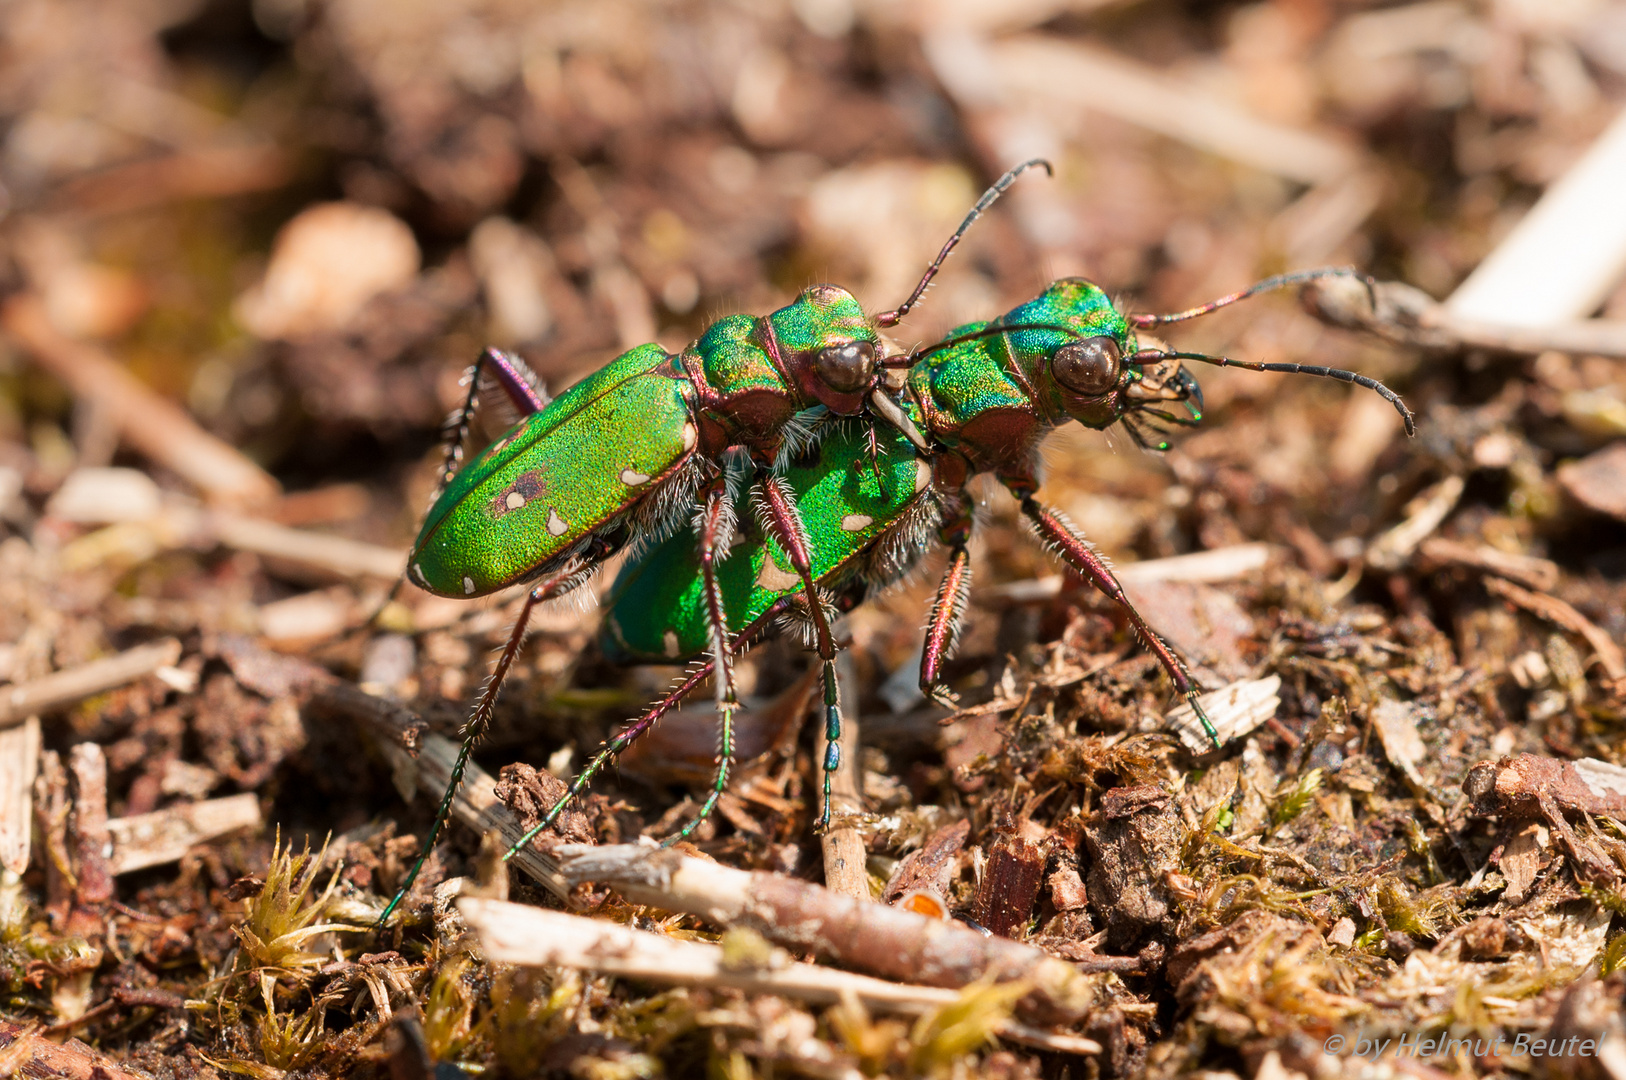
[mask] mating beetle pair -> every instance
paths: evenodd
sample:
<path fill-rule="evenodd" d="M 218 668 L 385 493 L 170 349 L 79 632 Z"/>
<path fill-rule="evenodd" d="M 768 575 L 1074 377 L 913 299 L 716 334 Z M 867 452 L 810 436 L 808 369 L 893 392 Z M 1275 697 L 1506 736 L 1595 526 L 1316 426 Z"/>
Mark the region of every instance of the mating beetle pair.
<path fill-rule="evenodd" d="M 608 652 L 669 663 L 710 649 L 710 662 L 602 749 L 530 837 L 548 824 L 597 771 L 714 670 L 722 732 L 716 781 L 687 835 L 724 791 L 732 755 L 730 654 L 779 615 L 795 612 L 808 622 L 823 665 L 826 716 L 825 817 L 840 723 L 826 596 L 854 597 L 914 564 L 935 536 L 949 547 L 948 567 L 933 606 L 921 668 L 922 690 L 944 700 L 938 679 L 969 592 L 970 476 L 991 471 L 1011 490 L 1043 543 L 1121 606 L 1182 694 L 1195 703 L 1197 688 L 1182 662 L 1129 603 L 1107 565 L 1066 518 L 1036 500 L 1038 448 L 1053 427 L 1072 419 L 1100 430 L 1120 421 L 1144 446 L 1146 419 L 1191 425 L 1201 419 L 1201 391 L 1181 360 L 1331 376 L 1378 390 L 1412 423 L 1400 398 L 1371 379 L 1331 368 L 1255 363 L 1138 346 L 1134 330 L 1195 317 L 1256 293 L 1349 270 L 1284 275 L 1195 309 L 1170 315 L 1124 315 L 1094 283 L 1067 278 L 993 322 L 962 326 L 938 344 L 900 356 L 883 356 L 876 329 L 895 325 L 914 304 L 966 228 L 1022 170 L 1017 168 L 986 193 L 901 307 L 868 320 L 846 290 L 820 285 L 766 318 L 735 316 L 719 321 L 678 357 L 650 344 L 628 352 L 550 403 L 503 353 L 483 356 L 454 431 L 459 446 L 484 369 L 527 416 L 467 469 L 449 451 L 444 486 L 413 549 L 409 574 L 417 584 L 443 595 L 478 596 L 520 581 L 537 581 L 468 727 L 452 787 L 484 726 L 533 604 L 581 584 L 608 555 L 632 542 L 640 546 L 611 591 Z M 756 470 L 751 497 L 763 526 L 760 540 L 728 559 L 741 456 Z M 797 458 L 809 409 L 854 419 L 824 439 L 809 460 Z M 887 368 L 907 369 L 900 399 L 891 397 L 881 378 Z M 449 790 L 424 851 L 432 844 L 452 798 Z"/>

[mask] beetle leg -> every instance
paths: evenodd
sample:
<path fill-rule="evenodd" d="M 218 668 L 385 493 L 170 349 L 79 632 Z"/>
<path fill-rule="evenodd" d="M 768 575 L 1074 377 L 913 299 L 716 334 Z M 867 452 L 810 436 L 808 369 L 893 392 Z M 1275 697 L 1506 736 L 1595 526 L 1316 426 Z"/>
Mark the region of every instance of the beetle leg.
<path fill-rule="evenodd" d="M 716 672 L 715 687 L 717 709 L 727 723 L 738 706 L 729 659 L 728 624 L 716 567 L 720 549 L 724 554 L 732 528 L 732 508 L 724 478 L 718 477 L 701 494 L 701 510 L 696 518 L 699 558 L 711 640 L 712 661 Z"/>
<path fill-rule="evenodd" d="M 785 552 L 802 581 L 822 668 L 826 750 L 823 762 L 823 806 L 816 829 L 822 832 L 830 826 L 833 775 L 840 766 L 840 741 L 842 731 L 842 718 L 834 660 L 835 652 L 834 639 L 812 576 L 810 550 L 805 529 L 789 488 L 777 476 L 767 476 L 759 484 L 764 523 Z"/>
<path fill-rule="evenodd" d="M 1177 691 L 1187 699 L 1215 748 L 1223 746 L 1216 730 L 1198 700 L 1199 691 L 1183 660 L 1146 621 L 1130 600 L 1108 565 L 1074 526 L 1059 513 L 1044 506 L 1029 494 L 1021 496 L 1021 507 L 1043 542 L 1050 546 L 1067 565 L 1085 577 L 1103 594 L 1123 608 L 1133 626 L 1166 670 Z"/>
<path fill-rule="evenodd" d="M 510 859 L 540 833 L 552 825 L 567 806 L 583 792 L 602 769 L 652 728 L 657 721 L 680 704 L 713 670 L 713 661 L 707 661 L 694 669 L 673 691 L 604 744 L 573 779 L 566 793 L 503 856 L 504 860 Z M 756 620 L 729 643 L 729 652 L 736 652 L 764 628 L 770 626 L 789 606 L 788 600 L 781 599 L 773 604 Z M 732 726 L 725 731 L 725 740 L 732 741 Z"/>
<path fill-rule="evenodd" d="M 703 492 L 701 512 L 697 517 L 699 558 L 712 641 L 712 666 L 719 724 L 719 742 L 712 788 L 698 813 L 678 832 L 664 842 L 668 845 L 686 839 L 712 811 L 726 788 L 734 756 L 734 716 L 738 703 L 732 672 L 727 619 L 716 571 L 719 549 L 724 547 L 732 530 L 732 509 L 724 477 L 719 477 Z"/>
<path fill-rule="evenodd" d="M 432 825 L 417 859 L 409 870 L 402 884 L 376 923 L 381 928 L 404 898 L 429 856 L 450 815 L 452 805 L 474 747 L 486 734 L 499 692 L 508 671 L 524 640 L 529 619 L 535 606 L 566 591 L 580 580 L 578 563 L 573 560 L 556 574 L 532 588 L 526 597 L 520 613 L 486 684 L 479 701 L 462 733 L 462 743 Z"/>
<path fill-rule="evenodd" d="M 663 840 L 661 847 L 667 847 L 687 839 L 690 835 L 711 813 L 726 789 L 735 754 L 734 745 L 733 708 L 719 710 L 719 741 L 712 787 L 698 812 L 679 832 Z"/>
<path fill-rule="evenodd" d="M 942 663 L 951 654 L 969 593 L 971 578 L 969 555 L 963 539 L 950 548 L 947 566 L 931 609 L 922 655 L 919 684 L 922 693 L 929 699 L 950 708 L 956 707 L 956 698 L 941 682 Z"/>

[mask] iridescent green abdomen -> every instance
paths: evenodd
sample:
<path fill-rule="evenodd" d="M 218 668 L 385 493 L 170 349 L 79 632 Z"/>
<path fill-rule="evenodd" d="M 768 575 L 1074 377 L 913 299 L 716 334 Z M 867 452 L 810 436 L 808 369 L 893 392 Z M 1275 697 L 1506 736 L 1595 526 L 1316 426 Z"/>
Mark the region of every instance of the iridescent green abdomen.
<path fill-rule="evenodd" d="M 935 519 L 911 511 L 931 498 L 932 468 L 901 435 L 881 429 L 877 468 L 872 468 L 867 434 L 857 425 L 843 425 L 822 441 L 813 461 L 788 468 L 781 477 L 790 487 L 806 529 L 815 581 L 835 587 L 860 574 L 869 577 L 889 576 L 907 562 Z M 623 662 L 674 661 L 703 652 L 710 643 L 697 543 L 692 530 L 682 529 L 622 569 L 604 602 L 607 611 L 601 643 L 607 656 Z M 741 514 L 738 539 L 717 572 L 731 635 L 741 632 L 783 597 L 802 591 L 801 581 L 778 542 L 765 537 L 753 515 Z"/>
<path fill-rule="evenodd" d="M 408 562 L 413 582 L 439 595 L 462 597 L 480 596 L 526 579 L 638 502 L 692 456 L 697 437 L 686 396 L 690 387 L 674 357 L 652 343 L 627 352 L 526 419 L 457 474 L 430 511 Z"/>

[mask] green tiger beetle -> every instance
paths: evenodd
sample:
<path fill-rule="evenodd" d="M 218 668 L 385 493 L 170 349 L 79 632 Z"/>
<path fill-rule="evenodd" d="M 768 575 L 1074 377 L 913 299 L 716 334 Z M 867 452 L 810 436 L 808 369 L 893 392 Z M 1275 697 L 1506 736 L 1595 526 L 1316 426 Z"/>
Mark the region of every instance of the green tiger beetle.
<path fill-rule="evenodd" d="M 865 460 L 869 436 L 844 426 L 819 445 L 816 458 L 766 481 L 787 488 L 809 530 L 803 538 L 819 591 L 807 589 L 792 568 L 799 565 L 776 536 L 765 536 L 713 572 L 729 616 L 730 650 L 736 650 L 783 618 L 795 619 L 831 600 L 848 606 L 914 565 L 934 535 L 949 548 L 948 563 L 928 621 L 919 679 L 924 694 L 947 705 L 953 702 L 939 682 L 969 595 L 972 505 L 965 485 L 974 474 L 992 473 L 1012 492 L 1039 539 L 1067 565 L 1117 604 L 1196 712 L 1215 748 L 1221 745 L 1215 728 L 1196 702 L 1198 690 L 1183 660 L 1151 627 L 1127 597 L 1107 562 L 1065 517 L 1037 501 L 1039 447 L 1051 430 L 1070 419 L 1100 430 L 1120 422 L 1141 446 L 1166 450 L 1167 443 L 1148 443 L 1145 424 L 1196 425 L 1202 419 L 1200 386 L 1181 361 L 1330 377 L 1372 389 L 1392 403 L 1413 435 L 1415 418 L 1398 395 L 1377 381 L 1345 370 L 1289 363 L 1261 363 L 1139 345 L 1134 331 L 1196 317 L 1264 291 L 1354 272 L 1343 268 L 1280 275 L 1203 306 L 1168 315 L 1123 315 L 1096 284 L 1077 278 L 1055 281 L 1039 297 L 992 321 L 962 325 L 941 342 L 903 357 L 896 365 L 907 370 L 901 406 L 933 443 L 925 452 L 898 433 L 881 439 L 879 460 Z M 674 535 L 625 565 L 609 593 L 602 645 L 608 656 L 645 662 L 687 659 L 705 651 L 711 630 L 703 554 L 690 536 Z M 693 690 L 714 668 L 710 661 L 695 668 L 675 690 L 601 748 L 573 782 L 568 792 L 508 854 L 512 855 L 552 822 L 593 776 Z M 685 838 L 712 809 L 725 787 L 733 753 L 732 717 L 723 714 L 715 785 L 696 817 L 671 840 Z M 822 825 L 828 825 L 830 792 L 827 771 Z M 840 730 L 825 731 L 831 749 Z"/>
<path fill-rule="evenodd" d="M 522 643 L 533 607 L 578 587 L 624 545 L 656 543 L 691 518 L 698 538 L 719 710 L 730 712 L 738 706 L 728 667 L 728 618 L 716 584 L 716 567 L 734 532 L 737 467 L 741 459 L 760 472 L 756 501 L 767 529 L 791 552 L 798 581 L 809 595 L 816 588 L 805 541 L 806 526 L 788 489 L 772 479 L 799 446 L 809 412 L 884 422 L 924 451 L 930 447 L 885 386 L 886 368 L 901 359 L 884 357 L 878 331 L 897 325 L 918 302 L 970 225 L 1026 170 L 1049 163 L 1035 158 L 1006 173 L 979 199 L 900 306 L 869 317 L 849 291 L 829 284 L 810 286 L 794 302 L 766 316 L 732 315 L 716 321 L 678 355 L 652 343 L 633 348 L 550 401 L 517 360 L 489 349 L 470 372 L 468 397 L 451 422 L 441 483 L 408 559 L 407 580 L 436 595 L 476 599 L 520 583 L 534 583 L 471 718 L 445 795 L 420 857 L 379 921 L 389 918 L 420 869 L 444 823 L 472 750 L 487 729 L 500 686 Z M 474 462 L 462 468 L 462 442 L 483 389 L 495 383 L 523 418 Z M 810 619 L 822 664 L 827 728 L 840 730 L 832 635 L 822 607 L 811 605 Z"/>

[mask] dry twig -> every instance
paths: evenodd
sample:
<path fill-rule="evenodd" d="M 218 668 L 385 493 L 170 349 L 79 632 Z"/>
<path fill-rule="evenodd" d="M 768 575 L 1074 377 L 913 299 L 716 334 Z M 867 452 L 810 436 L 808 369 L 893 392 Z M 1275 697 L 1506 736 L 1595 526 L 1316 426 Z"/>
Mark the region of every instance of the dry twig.
<path fill-rule="evenodd" d="M 849 692 L 842 695 L 845 715 L 842 736 L 839 742 L 840 764 L 832 780 L 831 801 L 831 826 L 821 838 L 826 887 L 867 902 L 871 899 L 866 865 L 867 853 L 863 838 L 856 827 L 842 825 L 843 818 L 863 812 L 863 806 L 859 783 L 859 719 L 855 697 Z M 856 681 L 849 653 L 843 652 L 837 660 L 841 674 L 839 687 L 852 687 Z"/>
<path fill-rule="evenodd" d="M 1550 351 L 1626 358 L 1626 323 L 1603 319 L 1560 322 L 1538 327 L 1510 326 L 1458 314 L 1415 287 L 1399 282 L 1377 282 L 1371 292 L 1358 278 L 1330 278 L 1306 286 L 1303 294 L 1307 308 L 1316 316 L 1334 325 L 1368 331 L 1397 343 L 1437 350 L 1479 348 L 1532 355 Z"/>
<path fill-rule="evenodd" d="M 421 719 L 399 705 L 367 694 L 355 686 L 330 677 L 317 689 L 316 703 L 368 725 L 399 776 L 415 777 L 416 788 L 437 799 L 445 789 L 458 753 L 458 744 L 442 736 L 423 732 Z M 494 830 L 500 834 L 505 850 L 525 834 L 525 825 L 495 796 L 495 780 L 475 763 L 469 762 L 453 806 L 453 818 L 482 834 Z M 511 862 L 561 898 L 569 897 L 570 888 L 553 859 L 529 846 L 517 854 Z M 417 754 L 409 754 L 404 744 L 409 738 L 418 741 Z"/>
<path fill-rule="evenodd" d="M 884 977 L 960 988 L 982 978 L 1030 981 L 1034 987 L 1017 1008 L 1037 1023 L 1066 1022 L 1081 1016 L 1091 997 L 1091 983 L 1073 967 L 1033 947 L 998 937 L 986 937 L 967 927 L 836 893 L 821 887 L 777 874 L 741 871 L 672 851 L 633 845 L 594 846 L 564 845 L 556 849 L 562 874 L 571 884 L 586 881 L 613 886 L 632 902 L 700 915 L 720 924 L 751 928 L 773 941 L 796 949 L 810 949 L 833 961 Z"/>
<path fill-rule="evenodd" d="M 181 654 L 181 645 L 175 638 L 165 638 L 118 654 L 61 671 L 0 691 L 0 727 L 13 726 L 29 716 L 65 706 L 124 685 L 177 662 Z"/>
<path fill-rule="evenodd" d="M 955 990 L 893 982 L 790 960 L 780 949 L 753 964 L 734 963 L 724 947 L 695 941 L 683 941 L 614 923 L 495 900 L 464 897 L 458 907 L 492 961 L 533 966 L 561 966 L 677 985 L 732 988 L 751 994 L 774 994 L 831 1005 L 849 994 L 871 1011 L 918 1015 L 953 1004 L 961 996 Z M 1102 1049 L 1094 1040 L 1007 1023 L 996 1029 L 1000 1035 L 1031 1046 L 1065 1053 L 1096 1054 Z"/>

